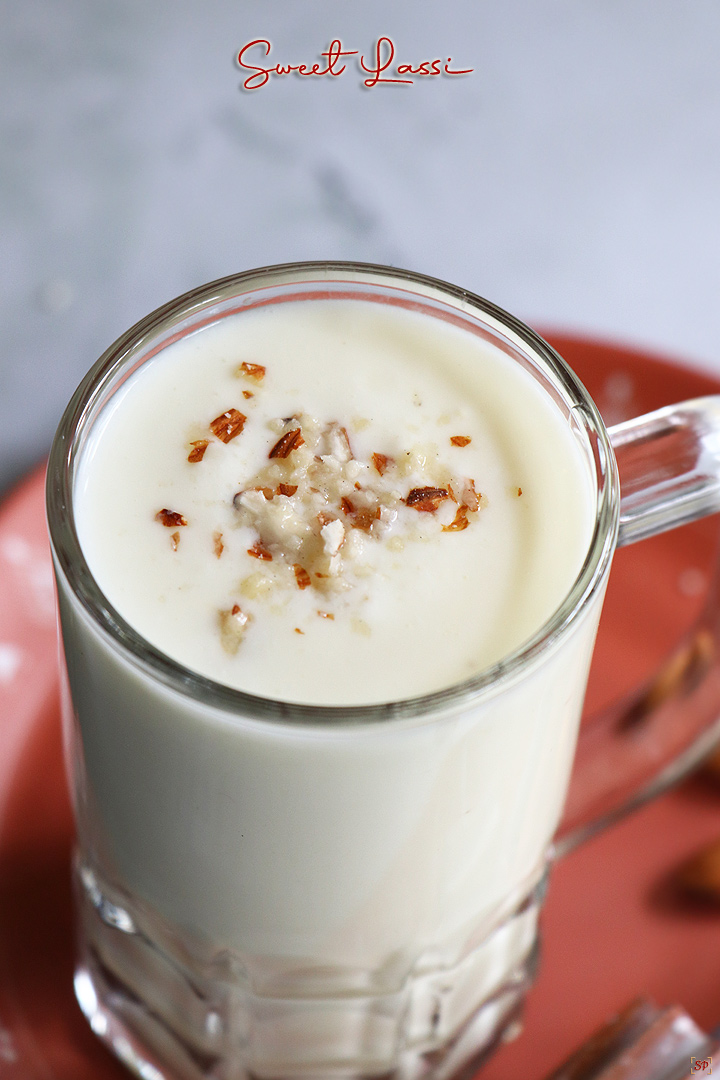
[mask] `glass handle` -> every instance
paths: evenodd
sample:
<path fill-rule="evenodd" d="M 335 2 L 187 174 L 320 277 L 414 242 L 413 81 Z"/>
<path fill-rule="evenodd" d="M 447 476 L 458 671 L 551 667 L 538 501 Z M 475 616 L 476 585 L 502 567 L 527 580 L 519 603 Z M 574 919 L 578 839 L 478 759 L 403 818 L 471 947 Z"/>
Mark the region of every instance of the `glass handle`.
<path fill-rule="evenodd" d="M 661 409 L 610 428 L 609 434 L 619 467 L 622 492 L 618 546 L 634 542 L 686 523 L 720 510 L 720 397 L 705 397 Z"/>
<path fill-rule="evenodd" d="M 553 848 L 559 856 L 671 786 L 698 764 L 720 739 L 720 574 L 716 573 L 701 615 L 694 628 L 648 681 L 583 725 L 563 820 Z M 619 546 L 644 539 L 720 510 L 720 396 L 701 398 L 656 411 L 608 429 L 618 464 L 621 483 Z"/>

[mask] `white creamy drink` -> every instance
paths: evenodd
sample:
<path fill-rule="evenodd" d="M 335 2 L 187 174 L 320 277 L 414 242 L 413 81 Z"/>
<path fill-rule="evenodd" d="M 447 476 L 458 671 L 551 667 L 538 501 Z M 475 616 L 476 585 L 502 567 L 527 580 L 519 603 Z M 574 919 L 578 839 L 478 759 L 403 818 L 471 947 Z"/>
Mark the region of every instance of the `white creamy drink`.
<path fill-rule="evenodd" d="M 227 319 L 178 342 L 130 380 L 97 427 L 77 481 L 77 521 L 81 545 L 100 586 L 118 611 L 152 643 L 193 670 L 250 693 L 313 704 L 363 704 L 413 697 L 462 681 L 502 658 L 532 636 L 561 603 L 578 573 L 590 540 L 594 508 L 589 472 L 569 428 L 532 378 L 483 341 L 429 317 L 351 301 L 322 301 L 259 310 Z"/>
<path fill-rule="evenodd" d="M 520 992 L 529 969 L 546 852 L 562 811 L 601 599 L 598 588 L 569 627 L 515 674 L 482 691 L 346 722 L 344 712 L 293 711 L 291 705 L 348 707 L 400 701 L 444 690 L 480 674 L 537 635 L 571 591 L 590 545 L 597 507 L 590 455 L 548 391 L 488 338 L 406 305 L 327 297 L 254 305 L 171 341 L 131 374 L 99 414 L 82 448 L 74 489 L 76 527 L 89 570 L 115 612 L 156 649 L 194 674 L 280 704 L 270 710 L 238 695 L 226 710 L 217 691 L 183 690 L 180 678 L 129 657 L 93 619 L 57 572 L 74 721 L 81 736 L 75 774 L 87 957 L 77 992 L 88 1016 L 108 1007 L 174 1076 L 239 1080 L 254 1077 L 443 1077 L 484 1046 Z"/>

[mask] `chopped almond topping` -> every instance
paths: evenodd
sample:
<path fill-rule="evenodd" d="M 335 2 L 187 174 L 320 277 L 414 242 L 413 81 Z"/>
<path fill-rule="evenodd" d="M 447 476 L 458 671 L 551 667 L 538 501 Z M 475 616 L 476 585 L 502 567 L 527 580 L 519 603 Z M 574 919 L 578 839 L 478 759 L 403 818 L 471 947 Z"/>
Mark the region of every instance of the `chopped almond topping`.
<path fill-rule="evenodd" d="M 245 362 L 244 362 L 239 365 L 238 373 L 246 376 L 257 382 L 261 382 L 265 375 L 266 369 L 263 365 Z"/>
<path fill-rule="evenodd" d="M 209 444 L 209 440 L 205 439 L 193 441 L 191 444 L 193 448 L 188 455 L 188 462 L 195 463 L 202 461 L 206 450 Z"/>
<path fill-rule="evenodd" d="M 380 475 L 384 475 L 388 467 L 393 463 L 393 459 L 383 454 L 373 452 L 372 457 L 373 464 L 376 470 Z"/>
<path fill-rule="evenodd" d="M 242 509 L 242 496 L 246 494 L 246 492 L 251 491 L 261 492 L 266 500 L 272 500 L 275 494 L 274 489 L 267 487 L 256 487 L 248 489 L 242 489 L 235 493 L 233 497 L 232 502 L 234 509 L 238 511 Z"/>
<path fill-rule="evenodd" d="M 467 516 L 470 509 L 466 506 L 458 506 L 454 520 L 448 525 L 443 526 L 443 531 L 461 531 L 467 528 L 469 524 Z"/>
<path fill-rule="evenodd" d="M 214 419 L 209 425 L 214 435 L 221 441 L 226 444 L 242 432 L 247 417 L 234 408 L 232 408 Z"/>
<path fill-rule="evenodd" d="M 179 543 L 180 537 L 179 531 L 171 534 L 170 540 L 173 551 L 177 551 Z"/>
<path fill-rule="evenodd" d="M 480 501 L 482 495 L 476 492 L 473 479 L 469 479 L 466 483 L 462 493 L 461 502 L 463 505 L 467 506 L 470 511 L 474 512 L 479 509 Z"/>
<path fill-rule="evenodd" d="M 416 488 L 412 489 L 405 500 L 406 505 L 418 511 L 428 512 L 432 512 L 436 511 L 440 503 L 449 497 L 448 489 L 431 487 Z"/>
<path fill-rule="evenodd" d="M 345 541 L 345 528 L 340 520 L 335 519 L 322 526 L 321 531 L 321 536 L 325 553 L 331 558 L 338 554 Z"/>
<path fill-rule="evenodd" d="M 460 447 L 464 447 L 468 445 L 471 441 L 471 437 L 467 436 L 452 436 L 450 439 L 451 444 Z"/>
<path fill-rule="evenodd" d="M 340 435 L 342 439 L 343 439 L 351 458 L 355 458 L 352 449 L 348 432 L 345 426 L 340 426 Z"/>
<path fill-rule="evenodd" d="M 249 616 L 243 613 L 239 605 L 235 604 L 231 609 L 218 611 L 218 620 L 220 627 L 221 641 L 224 649 L 231 654 L 237 653 L 250 620 Z"/>
<path fill-rule="evenodd" d="M 380 519 L 381 515 L 381 510 L 379 506 L 374 509 L 370 507 L 366 508 L 360 508 L 354 512 L 351 524 L 356 528 L 369 532 L 375 521 Z"/>
<path fill-rule="evenodd" d="M 239 515 L 238 524 L 251 527 L 249 556 L 263 562 L 273 560 L 288 569 L 280 575 L 259 567 L 252 579 L 262 576 L 272 589 L 294 587 L 304 590 L 310 587 L 328 597 L 352 588 L 370 573 L 369 550 L 374 541 L 386 544 L 389 550 L 401 552 L 410 540 L 424 540 L 425 530 L 403 517 L 403 504 L 425 514 L 437 512 L 437 531 L 463 531 L 473 520 L 470 515 L 488 500 L 476 493 L 473 481 L 461 476 L 454 478 L 438 460 L 437 448 L 418 445 L 396 460 L 378 452 L 356 460 L 346 430 L 337 419 L 326 423 L 300 411 L 270 419 L 266 463 L 240 481 L 244 487 L 234 495 L 233 504 Z M 389 480 L 394 476 L 405 476 L 404 497 Z M 255 596 L 244 584 L 240 595 Z"/>
<path fill-rule="evenodd" d="M 247 553 L 253 557 L 265 561 L 272 561 L 273 559 L 272 553 L 266 548 L 262 544 L 259 540 L 251 547 L 253 548 L 247 549 Z"/>
<path fill-rule="evenodd" d="M 159 522 L 164 526 L 170 528 L 170 527 L 187 526 L 187 521 L 183 515 L 177 512 L 164 508 L 159 511 L 155 516 L 155 520 Z"/>
<path fill-rule="evenodd" d="M 245 399 L 250 399 L 254 397 L 254 393 L 251 391 L 247 390 L 243 390 L 242 392 Z"/>
<path fill-rule="evenodd" d="M 271 459 L 277 457 L 285 459 L 296 449 L 305 444 L 302 436 L 301 429 L 298 428 L 284 434 L 271 449 L 268 456 Z"/>
<path fill-rule="evenodd" d="M 223 552 L 224 548 L 224 544 L 222 540 L 222 532 L 215 532 L 213 535 L 214 548 L 214 552 L 217 558 L 220 558 Z"/>
<path fill-rule="evenodd" d="M 335 617 L 334 614 L 330 613 L 320 610 L 318 610 L 317 613 L 320 617 L 331 620 L 334 620 Z"/>
<path fill-rule="evenodd" d="M 328 427 L 326 435 L 328 439 L 330 452 L 341 461 L 353 460 L 354 456 L 350 442 L 349 436 L 346 428 L 336 423 L 332 423 Z"/>
<path fill-rule="evenodd" d="M 294 564 L 294 571 L 298 587 L 302 590 L 311 585 L 311 578 L 307 571 L 299 564 Z"/>

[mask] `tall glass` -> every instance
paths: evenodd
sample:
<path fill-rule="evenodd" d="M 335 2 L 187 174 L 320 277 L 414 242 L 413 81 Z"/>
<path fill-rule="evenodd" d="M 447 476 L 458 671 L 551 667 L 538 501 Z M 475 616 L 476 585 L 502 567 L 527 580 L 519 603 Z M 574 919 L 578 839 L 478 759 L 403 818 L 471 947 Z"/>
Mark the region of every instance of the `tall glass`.
<path fill-rule="evenodd" d="M 514 1021 L 537 965 L 537 926 L 551 852 L 570 777 L 582 704 L 605 586 L 618 537 L 631 540 L 718 508 L 717 402 L 709 399 L 624 425 L 611 433 L 628 475 L 628 498 L 621 503 L 616 456 L 597 409 L 574 374 L 546 343 L 510 315 L 459 288 L 408 272 L 362 265 L 322 263 L 270 267 L 213 283 L 175 300 L 136 325 L 104 354 L 74 395 L 55 438 L 48 474 L 48 508 L 67 676 L 62 699 L 68 764 L 77 822 L 76 874 L 79 928 L 76 995 L 94 1031 L 140 1076 L 154 1080 L 249 1080 L 467 1077 Z M 245 309 L 317 299 L 352 299 L 416 310 L 486 339 L 531 374 L 569 425 L 595 479 L 595 525 L 585 564 L 561 606 L 524 646 L 469 680 L 440 692 L 379 705 L 336 707 L 289 704 L 232 690 L 186 669 L 153 647 L 111 607 L 88 568 L 76 532 L 73 506 L 75 477 L 99 416 L 128 377 L 178 338 Z M 686 767 L 714 735 L 712 709 L 696 716 L 684 740 L 671 739 L 671 755 Z M 608 815 L 658 784 L 644 772 L 600 810 Z M 668 780 L 680 770 L 658 752 Z M 574 836 L 591 827 L 579 811 Z"/>

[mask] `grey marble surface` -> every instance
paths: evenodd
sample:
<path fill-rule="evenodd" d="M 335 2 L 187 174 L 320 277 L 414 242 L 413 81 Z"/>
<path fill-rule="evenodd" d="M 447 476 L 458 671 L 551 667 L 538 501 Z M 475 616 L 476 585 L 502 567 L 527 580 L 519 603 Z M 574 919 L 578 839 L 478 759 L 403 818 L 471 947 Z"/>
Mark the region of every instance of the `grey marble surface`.
<path fill-rule="evenodd" d="M 720 6 L 716 0 L 451 0 L 204 0 L 0 0 L 0 490 L 8 486 L 45 453 L 63 406 L 83 373 L 116 336 L 152 308 L 202 281 L 254 266 L 297 259 L 342 258 L 397 264 L 442 277 L 482 293 L 535 325 L 569 328 L 649 347 L 720 371 Z M 255 93 L 243 92 L 235 54 L 249 40 L 266 37 L 273 45 L 269 63 L 313 63 L 334 37 L 370 58 L 380 35 L 393 38 L 400 63 L 447 57 L 473 74 L 364 89 L 354 56 L 340 78 L 275 78 Z"/>

